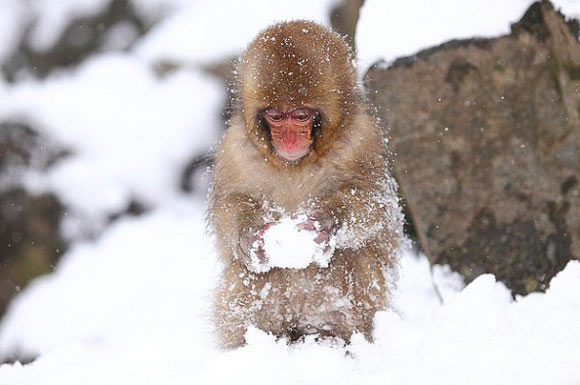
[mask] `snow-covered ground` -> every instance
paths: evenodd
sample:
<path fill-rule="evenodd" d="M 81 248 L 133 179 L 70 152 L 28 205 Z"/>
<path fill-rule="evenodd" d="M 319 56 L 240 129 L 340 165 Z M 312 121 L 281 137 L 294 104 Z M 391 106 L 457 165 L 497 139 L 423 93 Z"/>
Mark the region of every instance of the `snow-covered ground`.
<path fill-rule="evenodd" d="M 211 321 L 212 293 L 220 269 L 211 238 L 205 231 L 203 193 L 188 196 L 178 190 L 179 173 L 192 155 L 204 153 L 219 136 L 225 92 L 220 83 L 196 67 L 240 52 L 255 33 L 273 21 L 303 16 L 327 24 L 331 0 L 284 3 L 264 0 L 236 1 L 132 0 L 140 12 L 164 18 L 128 52 L 99 53 L 75 69 L 55 73 L 43 81 L 29 80 L 11 85 L 0 82 L 0 120 L 26 120 L 52 140 L 73 150 L 73 154 L 47 173 L 26 175 L 25 185 L 32 191 L 54 190 L 74 213 L 63 229 L 73 243 L 53 274 L 36 280 L 16 298 L 0 326 L 0 358 L 16 353 L 39 358 L 26 366 L 19 363 L 0 365 L 0 385 L 137 384 L 311 384 L 580 384 L 580 262 L 572 262 L 553 279 L 547 292 L 512 299 L 508 289 L 486 274 L 465 287 L 460 277 L 445 267 L 434 266 L 433 278 L 426 257 L 405 251 L 393 309 L 376 314 L 373 345 L 357 335 L 348 347 L 337 342 L 316 343 L 312 339 L 289 346 L 258 330 L 248 331 L 248 346 L 227 353 L 216 347 Z M 360 61 L 365 65 L 380 57 L 388 61 L 453 38 L 501 35 L 520 17 L 531 1 L 405 1 L 365 0 L 357 36 Z M 35 45 L 46 46 L 63 29 L 63 21 L 74 15 L 88 15 L 103 6 L 104 1 L 37 0 L 33 10 L 41 19 Z M 14 38 L 27 11 L 18 0 L 0 0 L 0 60 L 14 45 Z M 106 228 L 106 215 L 121 210 L 135 196 L 151 209 L 143 216 L 122 218 Z M 190 64 L 161 78 L 156 75 L 150 63 L 161 60 Z M 103 230 L 96 240 L 84 240 L 76 227 L 88 224 Z M 580 1 L 560 0 L 555 3 L 568 15 L 580 14 Z"/>
<path fill-rule="evenodd" d="M 437 283 L 445 299 L 442 305 L 434 291 L 427 258 L 409 253 L 404 256 L 395 309 L 377 314 L 375 321 L 375 344 L 370 344 L 358 335 L 347 348 L 340 344 L 305 342 L 289 346 L 258 330 L 249 330 L 247 347 L 224 353 L 216 347 L 211 325 L 212 290 L 219 270 L 211 242 L 205 234 L 200 200 L 175 200 L 142 217 L 126 219 L 115 223 L 97 242 L 78 244 L 67 254 L 54 275 L 39 279 L 18 297 L 2 328 L 0 342 L 3 349 L 40 354 L 40 358 L 29 365 L 3 365 L 0 369 L 0 385 L 51 384 L 224 384 L 234 382 L 241 384 L 438 384 L 577 384 L 580 378 L 580 262 L 572 262 L 553 280 L 547 293 L 530 295 L 513 301 L 508 290 L 490 275 L 482 276 L 463 289 L 460 278 L 442 268 L 437 269 Z"/>

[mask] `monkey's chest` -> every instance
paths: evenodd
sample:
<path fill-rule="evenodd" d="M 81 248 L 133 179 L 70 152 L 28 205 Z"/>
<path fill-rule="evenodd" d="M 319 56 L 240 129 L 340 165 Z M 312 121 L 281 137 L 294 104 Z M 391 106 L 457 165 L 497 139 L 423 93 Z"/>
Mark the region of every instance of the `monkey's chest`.
<path fill-rule="evenodd" d="M 342 180 L 337 177 L 334 172 L 317 167 L 312 167 L 308 170 L 292 174 L 288 174 L 281 177 L 278 175 L 272 175 L 254 186 L 256 189 L 253 193 L 257 196 L 263 197 L 270 203 L 283 208 L 289 213 L 293 213 L 298 207 L 306 205 L 311 199 L 323 199 L 336 190 L 341 186 Z M 262 175 L 267 174 L 269 170 L 262 170 Z"/>

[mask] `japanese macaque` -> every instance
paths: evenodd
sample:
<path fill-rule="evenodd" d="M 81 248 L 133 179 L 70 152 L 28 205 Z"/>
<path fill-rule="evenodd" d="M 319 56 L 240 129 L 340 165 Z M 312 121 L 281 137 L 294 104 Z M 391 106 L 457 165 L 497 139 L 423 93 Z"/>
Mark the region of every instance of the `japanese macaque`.
<path fill-rule="evenodd" d="M 396 184 L 389 175 L 383 138 L 368 110 L 357 84 L 351 51 L 340 35 L 312 22 L 294 21 L 275 25 L 262 32 L 249 46 L 239 62 L 236 106 L 227 131 L 218 146 L 209 209 L 210 224 L 215 230 L 219 253 L 226 266 L 216 295 L 215 320 L 218 334 L 225 347 L 243 346 L 246 329 L 251 325 L 290 341 L 312 333 L 322 337 L 339 337 L 348 342 L 353 333 L 359 332 L 370 338 L 374 314 L 388 305 L 389 273 L 396 263 L 397 247 L 401 244 L 403 219 L 396 194 Z M 298 230 L 312 233 L 312 238 L 329 258 L 325 263 L 312 263 L 303 268 L 285 268 L 270 264 L 270 256 L 264 251 L 264 235 L 285 217 L 299 221 Z M 296 254 L 302 251 L 301 245 L 294 245 Z"/>

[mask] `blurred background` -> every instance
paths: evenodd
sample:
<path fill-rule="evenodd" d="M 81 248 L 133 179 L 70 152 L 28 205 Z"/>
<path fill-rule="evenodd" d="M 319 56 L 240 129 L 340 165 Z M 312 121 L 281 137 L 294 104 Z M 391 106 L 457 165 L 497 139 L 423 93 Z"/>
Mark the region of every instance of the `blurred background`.
<path fill-rule="evenodd" d="M 433 263 L 448 264 L 468 281 L 487 271 L 496 274 L 516 295 L 545 290 L 550 279 L 572 259 L 580 258 L 580 50 L 578 42 L 580 6 L 579 1 L 456 1 L 306 0 L 282 1 L 109 0 L 0 0 L 0 317 L 11 301 L 37 276 L 58 270 L 59 259 L 79 246 L 96 242 L 110 226 L 124 218 L 142 216 L 175 201 L 204 201 L 209 181 L 205 171 L 212 165 L 211 149 L 225 128 L 230 111 L 235 59 L 258 32 L 274 21 L 304 17 L 324 24 L 343 34 L 356 53 L 361 82 L 391 143 L 394 173 L 400 185 L 408 222 L 407 232 Z"/>
<path fill-rule="evenodd" d="M 38 275 L 51 272 L 72 243 L 96 238 L 108 225 L 124 216 L 137 216 L 179 195 L 205 198 L 208 181 L 201 178 L 211 162 L 210 148 L 220 136 L 229 115 L 230 93 L 229 83 L 233 74 L 233 60 L 259 31 L 275 20 L 305 17 L 333 26 L 347 36 L 352 44 L 361 1 L 339 2 L 334 1 L 281 3 L 272 1 L 234 2 L 221 1 L 137 0 L 42 1 L 1 0 L 0 17 L 0 315 L 4 312 L 9 300 Z"/>

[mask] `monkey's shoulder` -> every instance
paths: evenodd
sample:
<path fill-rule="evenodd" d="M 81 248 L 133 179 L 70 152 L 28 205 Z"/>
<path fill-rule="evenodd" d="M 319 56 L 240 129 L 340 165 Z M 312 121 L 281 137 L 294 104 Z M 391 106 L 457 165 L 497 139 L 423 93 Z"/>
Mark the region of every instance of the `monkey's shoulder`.
<path fill-rule="evenodd" d="M 264 197 L 284 205 L 295 206 L 309 199 L 325 197 L 339 190 L 348 188 L 375 189 L 376 181 L 384 177 L 386 170 L 384 166 L 384 150 L 380 133 L 369 116 L 365 114 L 359 114 L 352 119 L 356 129 L 345 132 L 332 148 L 314 162 L 289 166 L 283 168 L 277 167 L 255 147 L 255 143 L 248 139 L 245 126 L 238 119 L 234 118 L 218 146 L 214 174 L 215 184 L 227 194 L 231 194 Z"/>

